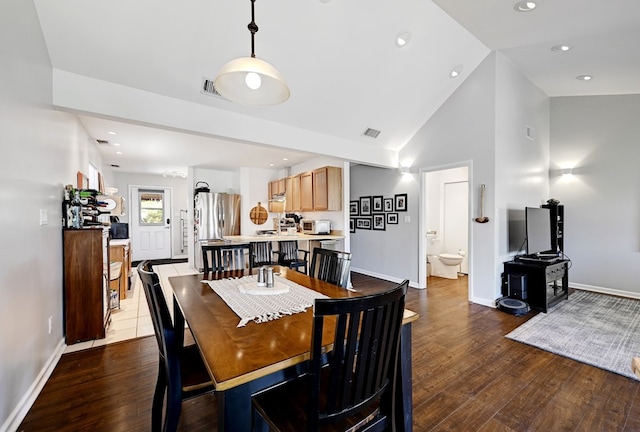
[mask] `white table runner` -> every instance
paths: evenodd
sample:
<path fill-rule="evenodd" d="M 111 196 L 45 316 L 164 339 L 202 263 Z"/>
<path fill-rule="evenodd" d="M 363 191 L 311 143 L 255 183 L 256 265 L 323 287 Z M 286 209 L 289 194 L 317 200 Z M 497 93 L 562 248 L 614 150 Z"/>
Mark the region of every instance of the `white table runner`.
<path fill-rule="evenodd" d="M 237 327 L 245 326 L 250 321 L 260 323 L 278 319 L 285 315 L 303 312 L 308 308 L 313 306 L 315 299 L 328 297 L 279 276 L 274 275 L 276 286 L 285 285 L 290 288 L 286 293 L 274 295 L 264 295 L 246 294 L 239 291 L 239 286 L 257 282 L 256 276 L 245 276 L 241 278 L 207 281 L 210 286 L 241 319 Z"/>

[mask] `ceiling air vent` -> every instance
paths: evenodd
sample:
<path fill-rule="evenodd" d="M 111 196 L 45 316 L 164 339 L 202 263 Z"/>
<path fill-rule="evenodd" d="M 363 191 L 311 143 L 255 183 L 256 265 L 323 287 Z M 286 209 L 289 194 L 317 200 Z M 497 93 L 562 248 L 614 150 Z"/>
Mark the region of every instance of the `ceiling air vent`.
<path fill-rule="evenodd" d="M 109 143 L 109 141 L 107 140 L 96 139 L 97 144 L 102 145 L 108 145 Z"/>
<path fill-rule="evenodd" d="M 371 128 L 367 128 L 363 133 L 364 136 L 372 137 L 373 138 L 377 138 L 378 136 L 381 132 L 377 130 Z"/>
<path fill-rule="evenodd" d="M 120 168 L 120 165 L 116 164 L 110 164 L 111 167 L 116 168 Z"/>
<path fill-rule="evenodd" d="M 217 97 L 223 99 L 224 99 L 217 91 L 214 86 L 214 80 L 206 77 L 203 77 L 203 79 L 201 87 L 201 94 Z"/>

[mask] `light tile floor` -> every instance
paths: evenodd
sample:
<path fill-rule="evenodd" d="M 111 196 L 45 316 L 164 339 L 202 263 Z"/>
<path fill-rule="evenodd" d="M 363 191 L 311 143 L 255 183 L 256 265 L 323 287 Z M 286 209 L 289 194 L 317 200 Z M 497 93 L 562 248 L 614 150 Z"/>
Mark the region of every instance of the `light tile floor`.
<path fill-rule="evenodd" d="M 139 277 L 134 268 L 131 275 L 131 288 L 127 293 L 127 298 L 120 301 L 120 309 L 112 309 L 111 323 L 107 330 L 106 338 L 83 342 L 67 346 L 64 352 L 68 353 L 134 338 L 153 335 L 154 330 L 146 300 Z M 172 293 L 168 278 L 173 276 L 193 274 L 198 272 L 190 267 L 188 263 L 179 263 L 154 266 L 154 271 L 158 274 L 171 313 L 173 313 Z"/>

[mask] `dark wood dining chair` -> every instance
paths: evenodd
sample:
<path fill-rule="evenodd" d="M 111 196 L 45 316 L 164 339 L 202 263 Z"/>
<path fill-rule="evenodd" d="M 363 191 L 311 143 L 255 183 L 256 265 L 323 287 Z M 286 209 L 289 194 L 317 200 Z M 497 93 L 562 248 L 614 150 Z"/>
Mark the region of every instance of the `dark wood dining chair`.
<path fill-rule="evenodd" d="M 151 315 L 159 351 L 159 367 L 152 407 L 151 431 L 176 431 L 181 411 L 182 401 L 214 390 L 213 384 L 207 370 L 196 346 L 194 345 L 183 347 L 181 338 L 177 336 L 158 276 L 153 270 L 150 261 L 142 261 L 137 268 L 137 272 L 141 280 Z M 163 407 L 166 395 L 166 408 L 163 416 Z"/>
<path fill-rule="evenodd" d="M 300 271 L 301 267 L 303 269 L 303 273 L 307 274 L 308 270 L 308 250 L 298 249 L 298 242 L 294 240 L 292 241 L 279 241 L 277 254 L 278 256 L 278 264 L 284 266 Z M 300 253 L 304 254 L 301 259 Z"/>
<path fill-rule="evenodd" d="M 273 260 L 274 256 L 277 256 L 273 250 L 272 242 L 268 241 L 264 242 L 250 242 L 250 269 L 256 268 L 265 265 L 276 265 L 278 262 Z"/>
<path fill-rule="evenodd" d="M 387 292 L 359 297 L 331 299 L 317 299 L 314 305 L 309 369 L 306 374 L 285 383 L 262 391 L 252 397 L 252 418 L 254 431 L 263 431 L 267 425 L 270 431 L 287 432 L 333 430 L 381 431 L 391 429 L 394 423 L 393 402 L 395 391 L 395 378 L 399 362 L 399 343 L 408 279 Z M 333 349 L 327 355 L 323 351 L 322 337 L 325 325 L 335 327 Z"/>
<path fill-rule="evenodd" d="M 205 245 L 201 246 L 203 258 L 203 269 L 205 274 L 212 272 L 218 272 L 236 270 L 245 270 L 245 251 L 249 248 L 248 244 L 242 244 L 240 245 L 230 245 L 218 246 Z"/>
<path fill-rule="evenodd" d="M 351 253 L 321 248 L 314 248 L 313 250 L 309 276 L 346 288 L 348 287 L 351 261 Z"/>

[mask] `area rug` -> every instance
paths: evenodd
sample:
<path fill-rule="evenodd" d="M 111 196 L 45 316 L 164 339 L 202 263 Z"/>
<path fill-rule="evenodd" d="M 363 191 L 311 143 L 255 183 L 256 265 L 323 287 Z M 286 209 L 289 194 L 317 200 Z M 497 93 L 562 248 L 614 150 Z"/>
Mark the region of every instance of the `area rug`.
<path fill-rule="evenodd" d="M 508 334 L 507 338 L 517 341 L 615 373 L 638 380 L 631 367 L 632 358 L 640 355 L 640 300 L 624 298 L 584 291 L 577 291 L 566 300 L 549 309 L 548 313 L 540 313 Z"/>

